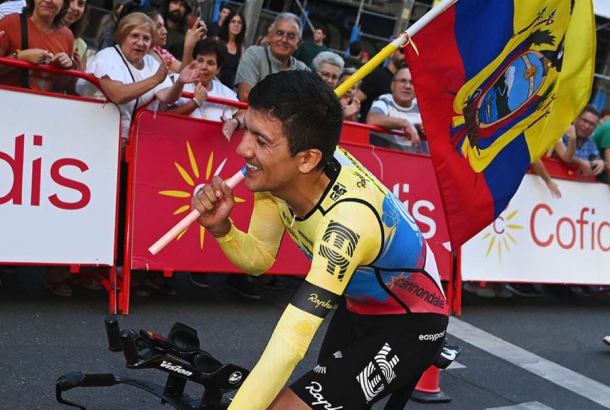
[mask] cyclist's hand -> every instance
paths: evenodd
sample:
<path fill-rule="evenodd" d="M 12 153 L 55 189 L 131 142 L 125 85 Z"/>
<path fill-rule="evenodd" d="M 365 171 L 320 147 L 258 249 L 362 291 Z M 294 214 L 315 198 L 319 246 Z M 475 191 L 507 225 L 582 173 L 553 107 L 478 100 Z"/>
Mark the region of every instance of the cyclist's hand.
<path fill-rule="evenodd" d="M 201 216 L 198 220 L 201 225 L 207 228 L 214 237 L 223 237 L 229 232 L 230 228 L 229 216 L 235 204 L 235 201 L 232 190 L 219 176 L 214 176 L 212 183 L 204 185 L 195 195 L 192 199 L 192 206 L 200 212 Z"/>

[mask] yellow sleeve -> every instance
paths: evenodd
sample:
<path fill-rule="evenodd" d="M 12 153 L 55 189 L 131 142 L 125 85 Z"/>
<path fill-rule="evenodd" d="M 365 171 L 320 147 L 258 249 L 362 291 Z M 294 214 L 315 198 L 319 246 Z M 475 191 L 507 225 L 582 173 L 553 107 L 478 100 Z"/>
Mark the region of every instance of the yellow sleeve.
<path fill-rule="evenodd" d="M 353 273 L 358 266 L 372 262 L 379 252 L 381 243 L 381 227 L 374 213 L 363 204 L 351 204 L 339 205 L 325 217 L 316 233 L 314 244 L 314 252 L 311 269 L 299 290 L 284 312 L 261 358 L 238 392 L 228 410 L 266 410 L 286 383 L 298 363 L 304 356 L 319 326 L 340 297 Z M 353 212 L 360 214 L 347 217 Z"/>
<path fill-rule="evenodd" d="M 298 363 L 304 356 L 314 335 L 323 319 L 316 317 L 289 304 L 282 315 L 268 344 L 257 364 L 241 387 L 230 405 L 228 410 L 266 410 L 286 383 Z"/>
<path fill-rule="evenodd" d="M 284 231 L 284 226 L 277 205 L 269 193 L 255 193 L 254 206 L 251 218 L 248 233 L 241 231 L 232 224 L 229 233 L 221 238 L 217 238 L 220 247 L 231 262 L 240 269 L 252 275 L 260 275 L 269 269 L 275 261 Z"/>

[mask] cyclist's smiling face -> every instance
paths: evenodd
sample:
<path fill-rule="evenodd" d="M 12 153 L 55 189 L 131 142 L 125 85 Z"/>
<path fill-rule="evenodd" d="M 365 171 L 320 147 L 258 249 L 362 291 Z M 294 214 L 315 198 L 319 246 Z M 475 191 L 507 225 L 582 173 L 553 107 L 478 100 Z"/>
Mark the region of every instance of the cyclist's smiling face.
<path fill-rule="evenodd" d="M 242 140 L 237 148 L 237 153 L 245 159 L 248 168 L 245 183 L 248 189 L 254 192 L 268 191 L 281 198 L 293 187 L 291 183 L 299 174 L 299 161 L 300 153 L 293 158 L 290 154 L 288 139 L 284 134 L 281 123 L 275 118 L 263 112 L 251 109 L 247 109 L 244 121 L 246 130 Z"/>

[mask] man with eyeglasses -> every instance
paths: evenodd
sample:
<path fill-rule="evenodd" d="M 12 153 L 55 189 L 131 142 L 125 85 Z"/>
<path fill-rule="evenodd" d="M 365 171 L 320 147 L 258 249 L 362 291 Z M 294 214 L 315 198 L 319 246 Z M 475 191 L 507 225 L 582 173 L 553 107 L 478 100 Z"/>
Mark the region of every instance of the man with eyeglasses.
<path fill-rule="evenodd" d="M 240 101 L 247 102 L 250 91 L 256 84 L 270 74 L 293 69 L 306 70 L 307 66 L 292 56 L 301 44 L 301 21 L 297 16 L 291 13 L 281 13 L 276 18 L 270 30 L 270 47 L 252 46 L 246 50 L 238 67 L 235 83 L 238 88 L 238 97 Z"/>
<path fill-rule="evenodd" d="M 374 101 L 381 95 L 391 93 L 391 85 L 394 74 L 402 67 L 406 65 L 403 49 L 399 48 L 390 57 L 387 67 L 380 66 L 363 79 L 360 89 L 355 97 L 361 102 L 360 122 L 366 123 L 368 113 Z"/>
<path fill-rule="evenodd" d="M 323 43 L 326 38 L 326 30 L 320 27 L 315 29 L 312 40 L 308 40 L 303 43 L 296 52 L 294 56 L 299 60 L 306 64 L 308 67 L 312 67 L 313 60 L 319 53 L 327 51 L 328 47 Z"/>
<path fill-rule="evenodd" d="M 420 142 L 418 128 L 423 131 L 421 116 L 415 95 L 412 79 L 409 68 L 399 68 L 391 82 L 391 93 L 382 95 L 374 101 L 367 117 L 367 123 L 388 129 L 403 130 L 409 135 L 408 139 L 400 135 L 371 133 L 370 144 L 405 151 L 424 153 L 429 153 L 427 142 Z"/>
<path fill-rule="evenodd" d="M 578 117 L 575 120 L 561 140 L 555 146 L 555 152 L 560 159 L 569 164 L 575 164 L 579 166 L 584 175 L 598 175 L 604 171 L 605 166 L 592 136 L 599 122 L 600 114 L 598 110 L 593 106 L 590 105 L 585 107 Z"/>

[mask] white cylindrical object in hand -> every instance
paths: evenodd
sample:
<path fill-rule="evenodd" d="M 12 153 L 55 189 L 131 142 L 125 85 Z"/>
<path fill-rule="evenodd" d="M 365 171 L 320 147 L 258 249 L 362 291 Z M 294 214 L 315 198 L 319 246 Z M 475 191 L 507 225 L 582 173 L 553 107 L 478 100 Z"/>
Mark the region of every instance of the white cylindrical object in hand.
<path fill-rule="evenodd" d="M 149 252 L 153 255 L 155 255 L 159 252 L 173 240 L 183 231 L 189 227 L 193 223 L 202 215 L 194 208 L 189 214 L 180 221 L 157 241 L 149 248 Z M 225 182 L 232 189 L 240 183 L 245 178 L 246 170 L 245 166 Z"/>

